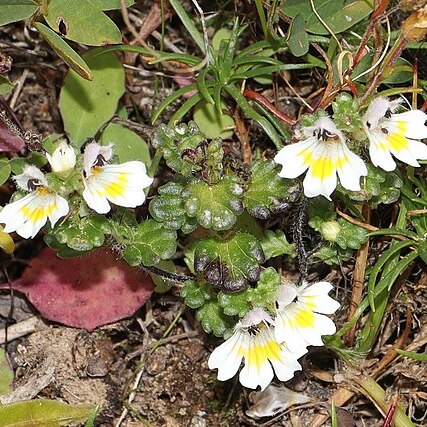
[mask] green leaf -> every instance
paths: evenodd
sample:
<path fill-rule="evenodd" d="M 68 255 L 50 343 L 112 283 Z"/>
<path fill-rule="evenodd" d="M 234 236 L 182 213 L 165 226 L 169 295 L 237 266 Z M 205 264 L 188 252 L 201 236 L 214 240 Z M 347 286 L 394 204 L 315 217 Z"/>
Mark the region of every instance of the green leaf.
<path fill-rule="evenodd" d="M 243 192 L 242 188 L 232 177 L 225 177 L 219 183 L 210 185 L 203 181 L 194 181 L 190 183 L 182 193 L 185 200 L 185 206 L 186 212 L 189 217 L 195 217 L 200 225 L 206 228 L 218 231 L 230 229 L 235 223 L 237 218 L 243 211 L 243 205 L 241 199 Z"/>
<path fill-rule="evenodd" d="M 8 180 L 11 173 L 11 167 L 10 163 L 8 159 L 2 158 L 4 159 L 0 159 L 0 185 L 2 185 Z"/>
<path fill-rule="evenodd" d="M 181 124 L 172 128 L 162 124 L 155 132 L 155 138 L 153 142 L 153 146 L 160 151 L 165 159 L 166 163 L 172 170 L 185 176 L 191 177 L 196 172 L 201 170 L 201 166 L 194 162 L 189 156 L 185 156 L 185 150 L 191 150 L 196 155 L 203 156 L 202 146 L 206 141 L 204 136 L 193 121 L 187 124 Z"/>
<path fill-rule="evenodd" d="M 6 358 L 6 354 L 4 349 L 0 348 L 0 395 L 6 394 L 12 391 L 12 382 L 14 377 L 13 372 L 8 363 Z"/>
<path fill-rule="evenodd" d="M 235 323 L 232 318 L 224 314 L 223 310 L 221 308 L 215 301 L 207 301 L 197 312 L 196 317 L 200 322 L 202 327 L 206 333 L 212 333 L 218 337 L 222 337 L 232 329 Z"/>
<path fill-rule="evenodd" d="M 204 303 L 212 298 L 212 287 L 208 283 L 204 282 L 190 280 L 185 282 L 183 287 L 180 292 L 182 297 L 184 298 L 185 304 L 191 308 L 195 309 L 201 307 Z"/>
<path fill-rule="evenodd" d="M 70 405 L 56 400 L 38 399 L 39 400 L 23 401 L 2 405 L 0 405 L 0 424 L 4 427 L 56 427 L 85 422 L 92 412 L 95 406 L 83 405 Z"/>
<path fill-rule="evenodd" d="M 111 143 L 114 143 L 113 152 L 118 158 L 120 163 L 136 160 L 143 162 L 148 167 L 151 162 L 148 144 L 137 134 L 124 126 L 118 124 L 110 123 L 103 131 L 100 138 L 101 145 L 107 145 Z"/>
<path fill-rule="evenodd" d="M 427 361 L 427 354 L 423 353 L 419 353 L 406 351 L 401 349 L 396 349 L 395 351 L 399 354 L 405 357 L 406 357 L 422 362 L 426 363 Z"/>
<path fill-rule="evenodd" d="M 296 201 L 299 187 L 295 181 L 282 179 L 278 175 L 277 165 L 272 161 L 268 161 L 256 160 L 251 167 L 251 178 L 249 186 L 244 195 L 243 200 L 244 206 L 253 217 L 261 219 L 267 219 L 272 213 L 277 214 L 290 207 L 290 202 Z"/>
<path fill-rule="evenodd" d="M 289 29 L 288 44 L 289 48 L 291 52 L 294 56 L 299 57 L 304 55 L 308 52 L 309 48 L 309 44 L 308 35 L 305 29 L 305 21 L 304 16 L 298 13 L 294 18 Z"/>
<path fill-rule="evenodd" d="M 105 234 L 109 233 L 110 229 L 108 220 L 102 215 L 95 215 L 81 218 L 77 215 L 73 215 L 64 222 L 55 226 L 55 228 L 49 232 L 61 245 L 66 245 L 71 249 L 78 252 L 86 252 L 103 245 L 105 240 Z"/>
<path fill-rule="evenodd" d="M 268 260 L 275 257 L 283 255 L 289 255 L 295 258 L 296 254 L 295 244 L 288 242 L 286 237 L 283 231 L 279 230 L 274 231 L 270 230 L 266 230 L 264 237 L 259 241 L 262 247 L 265 254 L 265 259 Z"/>
<path fill-rule="evenodd" d="M 180 229 L 187 234 L 192 232 L 197 227 L 197 223 L 194 218 L 190 218 L 186 213 L 182 192 L 185 187 L 183 183 L 175 182 L 171 181 L 158 189 L 158 196 L 156 196 L 150 201 L 149 208 L 150 214 L 155 220 L 164 224 L 165 228 L 176 230 Z"/>
<path fill-rule="evenodd" d="M 418 254 L 420 257 L 424 262 L 427 266 L 427 242 L 425 241 L 421 241 L 418 247 Z"/>
<path fill-rule="evenodd" d="M 313 201 L 309 204 L 307 210 L 309 219 L 308 224 L 315 230 L 320 232 L 321 230 L 322 223 L 335 220 L 336 216 L 333 203 L 329 201 L 324 198 L 320 198 Z"/>
<path fill-rule="evenodd" d="M 35 22 L 34 26 L 48 43 L 55 51 L 58 55 L 68 66 L 82 77 L 87 80 L 92 80 L 93 77 L 91 71 L 88 66 L 85 62 L 64 40 L 48 27 L 39 22 Z"/>
<path fill-rule="evenodd" d="M 100 46 L 110 44 L 117 44 L 121 43 L 121 35 L 120 31 L 113 21 L 109 18 L 89 0 L 80 0 L 77 2 L 71 2 L 68 0 L 50 0 L 47 3 L 47 10 L 44 16 L 50 27 L 68 39 L 83 44 L 93 46 Z"/>
<path fill-rule="evenodd" d="M 9 94 L 12 90 L 13 89 L 13 85 L 9 79 L 7 77 L 3 76 L 0 75 L 0 96 L 5 96 Z"/>
<path fill-rule="evenodd" d="M 124 251 L 124 259 L 132 266 L 136 266 L 142 264 L 148 266 L 152 266 L 158 264 L 161 260 L 165 260 L 171 258 L 175 254 L 177 245 L 177 235 L 175 231 L 165 229 L 163 225 L 153 220 L 148 220 L 141 223 L 135 228 L 128 228 L 129 233 L 125 236 L 127 245 Z"/>
<path fill-rule="evenodd" d="M 358 249 L 366 242 L 368 233 L 366 229 L 353 224 L 343 218 L 339 218 L 338 223 L 340 227 L 340 230 L 337 236 L 336 243 L 343 249 L 351 248 L 352 249 Z"/>
<path fill-rule="evenodd" d="M 195 107 L 193 114 L 193 119 L 207 139 L 211 139 L 218 138 L 227 139 L 233 136 L 235 124 L 234 120 L 229 114 L 218 113 L 218 108 L 202 99 Z"/>
<path fill-rule="evenodd" d="M 121 7 L 121 0 L 89 0 L 92 5 L 98 9 L 106 11 L 120 9 Z M 127 8 L 133 5 L 136 2 L 133 0 L 125 0 L 124 2 Z"/>
<path fill-rule="evenodd" d="M 349 249 L 345 250 L 341 248 L 334 244 L 327 244 L 322 245 L 320 249 L 313 255 L 324 263 L 328 265 L 342 265 L 342 263 L 351 259 L 353 255 L 353 251 Z"/>
<path fill-rule="evenodd" d="M 202 273 L 206 281 L 215 286 L 222 288 L 224 291 L 235 292 L 247 287 L 248 282 L 255 282 L 259 279 L 260 271 L 260 264 L 266 260 L 261 246 L 258 240 L 252 235 L 248 233 L 238 233 L 223 240 L 218 237 L 212 237 L 204 239 L 195 247 L 195 259 L 194 264 L 196 273 Z"/>
<path fill-rule="evenodd" d="M 165 279 L 163 277 L 151 272 L 148 272 L 152 279 L 154 283 L 155 287 L 154 292 L 159 293 L 166 293 L 171 289 L 173 285 L 173 281 Z M 167 272 L 174 273 L 176 272 L 175 264 L 171 261 L 162 261 L 155 267 L 157 267 Z"/>
<path fill-rule="evenodd" d="M 243 317 L 246 313 L 250 311 L 252 307 L 248 298 L 250 292 L 250 288 L 246 288 L 238 292 L 231 293 L 223 292 L 222 291 L 218 293 L 218 303 L 222 308 L 225 314 L 230 316 L 234 316 Z"/>
<path fill-rule="evenodd" d="M 119 99 L 123 94 L 125 89 L 124 82 L 124 70 L 115 53 L 99 54 L 102 50 L 94 49 L 83 56 L 93 73 L 93 81 L 85 81 L 70 69 L 61 92 L 59 106 L 63 118 L 65 130 L 68 134 L 73 145 L 79 149 L 88 138 L 93 137 L 103 124 L 109 120 L 115 113 Z"/>
<path fill-rule="evenodd" d="M 351 28 L 371 13 L 373 9 L 372 1 L 364 0 L 347 1 L 339 0 L 314 0 L 314 4 L 317 12 L 333 33 L 337 34 Z M 306 19 L 306 27 L 309 32 L 316 34 L 329 34 L 330 32 L 325 27 L 313 11 L 310 0 L 288 0 L 279 8 L 283 13 L 292 18 L 300 14 Z"/>
<path fill-rule="evenodd" d="M 29 0 L 0 0 L 0 8 L 1 12 L 0 17 L 0 26 L 2 26 L 12 22 L 15 22 L 27 19 L 36 13 L 39 7 L 39 6 L 35 1 Z"/>
<path fill-rule="evenodd" d="M 276 298 L 276 294 L 279 287 L 281 283 L 281 276 L 273 267 L 269 267 L 261 272 L 259 280 L 256 287 L 250 288 L 249 299 L 253 307 L 261 306 L 266 307 L 270 305 L 274 304 Z"/>

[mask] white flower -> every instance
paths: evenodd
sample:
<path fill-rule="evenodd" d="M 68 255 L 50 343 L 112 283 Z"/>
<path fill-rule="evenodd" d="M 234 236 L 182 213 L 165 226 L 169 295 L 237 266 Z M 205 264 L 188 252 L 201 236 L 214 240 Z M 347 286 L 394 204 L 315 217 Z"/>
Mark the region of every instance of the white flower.
<path fill-rule="evenodd" d="M 275 337 L 278 343 L 285 342 L 290 351 L 300 351 L 310 345 L 319 346 L 324 345 L 321 336 L 334 334 L 336 330 L 334 322 L 323 314 L 333 314 L 341 305 L 327 294 L 332 290 L 332 285 L 328 282 L 321 282 L 310 284 L 304 282 L 302 286 L 298 287 L 292 283 L 287 283 L 280 286 L 276 296 L 276 306 Z"/>
<path fill-rule="evenodd" d="M 48 183 L 42 172 L 34 166 L 26 166 L 22 174 L 16 176 L 15 181 L 18 187 L 31 193 L 16 201 L 5 206 L 0 213 L 0 222 L 5 224 L 4 231 L 8 233 L 16 231 L 21 236 L 25 238 L 33 238 L 46 223 L 49 217 L 52 228 L 60 218 L 68 214 L 69 208 L 67 201 L 53 190 L 48 187 Z"/>
<path fill-rule="evenodd" d="M 89 207 L 99 213 L 105 213 L 109 212 L 111 208 L 109 202 L 121 206 L 134 208 L 144 203 L 145 199 L 145 194 L 143 190 L 151 185 L 154 180 L 147 175 L 145 164 L 139 161 L 132 161 L 116 165 L 105 164 L 112 158 L 112 146 L 101 146 L 96 143 L 91 143 L 86 146 L 84 153 L 84 187 L 83 196 Z"/>
<path fill-rule="evenodd" d="M 392 155 L 401 161 L 415 167 L 421 166 L 416 159 L 427 160 L 427 145 L 417 140 L 427 138 L 427 127 L 424 125 L 427 119 L 427 115 L 419 110 L 412 110 L 397 114 L 393 114 L 399 105 L 399 101 L 389 101 L 388 99 L 379 97 L 373 100 L 363 118 L 363 126 L 370 142 L 369 151 L 372 163 L 386 171 L 391 171 L 395 169 L 396 164 L 392 157 Z"/>
<path fill-rule="evenodd" d="M 52 168 L 53 172 L 58 173 L 62 173 L 67 172 L 73 169 L 76 163 L 76 155 L 73 147 L 69 145 L 64 141 L 60 141 L 58 144 L 52 155 L 47 153 L 46 156 Z"/>
<path fill-rule="evenodd" d="M 344 135 L 337 128 L 331 119 L 327 117 L 322 117 L 315 122 L 313 126 L 303 128 L 303 132 L 307 138 L 300 142 L 283 147 L 274 158 L 275 162 L 284 166 L 278 176 L 293 179 L 308 171 L 303 183 L 305 196 L 310 197 L 322 195 L 329 199 L 337 184 L 337 173 L 344 188 L 354 191 L 360 190 L 360 176 L 367 176 L 367 170 L 363 160 L 349 150 L 345 143 Z"/>
<path fill-rule="evenodd" d="M 208 362 L 209 369 L 218 369 L 218 379 L 224 381 L 233 377 L 237 372 L 244 358 L 244 366 L 240 373 L 239 378 L 242 385 L 255 390 L 259 384 L 262 390 L 271 382 L 275 374 L 281 381 L 286 381 L 292 378 L 296 370 L 300 370 L 301 366 L 297 360 L 307 351 L 290 352 L 284 344 L 279 345 L 274 338 L 273 320 L 262 308 L 255 308 L 246 315 L 235 327 L 234 334 L 227 340 L 212 352 Z"/>

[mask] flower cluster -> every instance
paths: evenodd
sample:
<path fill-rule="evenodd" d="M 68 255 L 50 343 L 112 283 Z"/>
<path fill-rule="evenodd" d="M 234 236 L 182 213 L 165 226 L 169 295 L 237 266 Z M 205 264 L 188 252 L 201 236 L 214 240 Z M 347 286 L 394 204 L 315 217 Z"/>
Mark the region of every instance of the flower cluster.
<path fill-rule="evenodd" d="M 132 161 L 116 165 L 106 163 L 112 158 L 112 146 L 102 146 L 94 142 L 88 144 L 84 151 L 83 160 L 84 166 L 82 176 L 84 190 L 82 195 L 88 206 L 98 213 L 108 213 L 111 208 L 109 202 L 126 207 L 135 207 L 144 203 L 145 199 L 144 189 L 150 186 L 153 180 L 147 174 L 145 164 L 139 161 Z M 14 179 L 18 188 L 30 193 L 24 197 L 5 206 L 0 213 L 0 222 L 5 224 L 4 231 L 8 233 L 16 231 L 19 235 L 25 238 L 33 238 L 46 223 L 49 218 L 52 229 L 59 219 L 67 215 L 70 209 L 67 200 L 50 187 L 46 176 L 35 166 L 27 165 L 24 169 L 22 174 L 16 175 Z M 51 166 L 53 172 L 64 178 L 74 170 L 76 163 L 76 154 L 73 148 L 62 141 L 51 155 L 47 154 L 47 158 Z"/>
<path fill-rule="evenodd" d="M 208 363 L 209 369 L 218 369 L 218 379 L 222 381 L 232 378 L 236 374 L 244 358 L 244 366 L 240 372 L 239 379 L 243 386 L 254 389 L 259 385 L 263 391 L 271 381 L 275 374 L 279 380 L 286 381 L 292 378 L 295 371 L 300 370 L 301 366 L 297 360 L 307 352 L 307 345 L 324 345 L 320 336 L 334 334 L 336 330 L 334 322 L 323 314 L 333 314 L 340 306 L 338 302 L 328 296 L 333 286 L 328 282 L 320 282 L 313 284 L 304 283 L 299 287 L 292 283 L 282 284 L 277 291 L 273 318 L 264 308 L 255 307 L 235 326 L 233 335 L 211 353 Z"/>
<path fill-rule="evenodd" d="M 307 197 L 314 197 L 322 195 L 329 199 L 337 184 L 337 174 L 343 187 L 352 191 L 360 191 L 360 178 L 367 175 L 367 169 L 362 159 L 347 148 L 344 134 L 329 117 L 322 117 L 311 126 L 301 129 L 304 139 L 300 142 L 283 147 L 276 155 L 275 162 L 283 166 L 279 176 L 286 178 L 295 178 L 308 171 L 303 183 L 304 192 Z M 417 160 L 427 160 L 427 145 L 418 140 L 427 138 L 426 114 L 418 110 L 413 110 L 397 114 L 395 112 L 399 105 L 399 101 L 393 101 L 380 97 L 373 100 L 362 119 L 363 129 L 369 142 L 369 153 L 373 165 L 388 171 L 394 170 L 397 166 L 392 156 L 412 166 L 420 166 Z"/>

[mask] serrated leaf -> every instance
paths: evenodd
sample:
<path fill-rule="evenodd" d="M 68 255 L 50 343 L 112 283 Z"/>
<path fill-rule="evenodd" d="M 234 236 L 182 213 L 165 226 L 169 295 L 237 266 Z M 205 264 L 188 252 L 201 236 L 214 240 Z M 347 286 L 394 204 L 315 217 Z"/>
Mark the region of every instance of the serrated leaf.
<path fill-rule="evenodd" d="M 105 234 L 109 233 L 110 229 L 108 220 L 102 215 L 97 215 L 81 218 L 76 214 L 64 222 L 58 225 L 52 230 L 49 233 L 61 244 L 66 245 L 72 250 L 80 252 L 86 252 L 103 245 L 105 240 Z"/>
<path fill-rule="evenodd" d="M 175 254 L 177 243 L 176 244 L 177 235 L 174 230 L 167 230 L 162 224 L 152 220 L 142 221 L 135 229 L 129 229 L 130 234 L 126 236 L 127 241 L 123 256 L 128 263 L 132 266 L 136 266 L 142 264 L 148 266 L 152 266 L 158 264 L 161 260 L 165 260 L 171 258 Z"/>
<path fill-rule="evenodd" d="M 66 38 L 75 42 L 91 46 L 101 46 L 109 44 L 120 44 L 122 40 L 120 31 L 113 21 L 98 8 L 92 4 L 90 0 L 80 0 L 77 2 L 71 2 L 68 0 L 50 0 L 47 3 L 47 10 L 44 16 L 50 27 L 57 32 Z"/>
<path fill-rule="evenodd" d="M 339 218 L 338 223 L 340 227 L 340 231 L 337 237 L 336 242 L 343 250 L 348 248 L 353 249 L 359 249 L 366 240 L 368 231 L 362 227 L 353 224 L 343 218 Z"/>
<path fill-rule="evenodd" d="M 36 13 L 39 7 L 39 6 L 35 1 L 29 0 L 0 0 L 0 8 L 1 12 L 0 17 L 0 26 L 2 26 L 12 22 L 15 22 L 27 19 Z"/>
<path fill-rule="evenodd" d="M 256 282 L 260 274 L 260 264 L 264 262 L 265 258 L 262 248 L 258 240 L 252 235 L 248 233 L 238 233 L 224 240 L 217 237 L 212 237 L 204 239 L 196 246 L 194 266 L 196 273 L 202 273 L 207 282 L 224 290 L 230 292 L 235 292 L 247 287 L 249 282 Z"/>
<path fill-rule="evenodd" d="M 167 164 L 172 170 L 185 176 L 190 177 L 196 172 L 201 170 L 201 168 L 194 159 L 184 155 L 186 150 L 194 150 L 194 156 L 203 155 L 202 146 L 206 141 L 204 136 L 193 121 L 188 124 L 181 124 L 173 128 L 169 127 L 165 125 L 161 125 L 155 132 L 155 137 L 152 145 L 161 152 Z"/>
<path fill-rule="evenodd" d="M 319 231 L 321 230 L 321 225 L 325 222 L 335 220 L 336 216 L 333 203 L 323 198 L 315 200 L 309 204 L 307 210 L 309 219 L 308 223 L 314 230 Z"/>
<path fill-rule="evenodd" d="M 238 292 L 233 293 L 219 292 L 217 297 L 218 299 L 218 303 L 222 308 L 225 314 L 230 316 L 234 316 L 243 317 L 252 307 L 248 297 L 250 293 L 251 289 L 249 287 Z"/>
<path fill-rule="evenodd" d="M 120 9 L 121 7 L 121 0 L 89 0 L 92 4 L 92 5 L 98 9 L 106 11 Z M 125 0 L 124 2 L 126 7 L 128 7 L 132 6 L 135 2 L 134 0 Z"/>
<path fill-rule="evenodd" d="M 100 139 L 101 145 L 107 145 L 111 143 L 114 143 L 113 152 L 118 158 L 120 163 L 136 160 L 143 162 L 148 168 L 151 162 L 150 154 L 148 144 L 139 135 L 127 128 L 121 125 L 113 123 L 110 123 L 103 131 Z"/>
<path fill-rule="evenodd" d="M 229 316 L 225 315 L 220 306 L 214 301 L 207 301 L 197 312 L 196 317 L 200 322 L 202 327 L 206 333 L 213 333 L 215 336 L 220 337 L 224 336 L 234 325 L 233 319 Z"/>
<path fill-rule="evenodd" d="M 289 255 L 293 257 L 296 255 L 295 244 L 288 242 L 286 237 L 283 231 L 279 230 L 274 231 L 270 230 L 266 230 L 264 236 L 260 241 L 262 247 L 265 255 L 265 259 L 268 260 L 268 259 L 283 255 Z"/>
<path fill-rule="evenodd" d="M 70 405 L 56 400 L 39 399 L 35 400 L 18 402 L 2 405 L 0 405 L 0 424 L 4 427 L 54 427 L 85 422 L 95 407 L 91 405 Z"/>
<path fill-rule="evenodd" d="M 49 28 L 40 22 L 33 23 L 35 27 L 46 41 L 55 51 L 58 55 L 68 66 L 82 77 L 88 80 L 92 80 L 92 75 L 91 71 L 88 66 L 85 62 L 62 38 Z"/>
<path fill-rule="evenodd" d="M 281 283 L 281 276 L 273 267 L 269 267 L 262 271 L 258 282 L 256 287 L 250 289 L 249 297 L 249 301 L 251 302 L 253 307 L 262 306 L 266 307 L 266 306 L 274 304 L 276 294 L 279 287 Z"/>
<path fill-rule="evenodd" d="M 276 164 L 271 161 L 263 161 L 259 160 L 254 162 L 251 168 L 251 178 L 249 186 L 244 195 L 243 202 L 245 207 L 252 216 L 261 219 L 265 219 L 269 217 L 271 213 L 278 213 L 290 207 L 290 202 L 295 200 L 297 193 L 297 189 L 293 181 L 286 181 L 279 177 Z"/>
<path fill-rule="evenodd" d="M 219 183 L 210 185 L 203 181 L 194 181 L 190 183 L 182 193 L 185 200 L 185 206 L 186 212 L 189 217 L 195 217 L 200 225 L 206 228 L 218 231 L 230 229 L 235 223 L 237 218 L 243 211 L 243 204 L 241 200 L 243 192 L 242 188 L 233 178 L 225 177 Z"/>
<path fill-rule="evenodd" d="M 187 234 L 193 231 L 197 226 L 196 219 L 188 217 L 186 213 L 182 192 L 185 187 L 183 183 L 175 182 L 171 181 L 158 189 L 158 195 L 151 200 L 149 206 L 149 212 L 156 221 L 163 223 L 166 228 L 174 230 L 180 229 Z"/>
<path fill-rule="evenodd" d="M 102 50 L 96 49 L 83 55 L 93 74 L 93 81 L 85 81 L 71 69 L 67 75 L 61 92 L 59 105 L 65 128 L 73 145 L 79 149 L 88 138 L 93 137 L 103 124 L 109 120 L 115 113 L 119 99 L 123 94 L 125 89 L 124 82 L 124 70 L 115 53 L 111 52 L 103 54 Z"/>
<path fill-rule="evenodd" d="M 370 14 L 373 9 L 372 1 L 358 0 L 348 2 L 333 0 L 314 0 L 314 4 L 317 14 L 321 16 L 322 20 L 327 24 L 328 28 L 322 23 L 314 12 L 309 0 L 287 0 L 280 8 L 283 13 L 292 18 L 298 14 L 302 14 L 306 21 L 306 27 L 308 31 L 317 34 L 329 34 L 331 30 L 335 34 L 342 32 L 352 27 Z"/>
<path fill-rule="evenodd" d="M 304 55 L 308 52 L 309 48 L 309 42 L 308 35 L 305 28 L 305 20 L 302 14 L 298 13 L 294 18 L 289 29 L 288 44 L 289 48 L 291 52 L 294 56 L 299 57 Z"/>
<path fill-rule="evenodd" d="M 200 307 L 207 301 L 211 299 L 212 295 L 212 286 L 204 282 L 198 282 L 190 280 L 185 282 L 183 287 L 180 292 L 182 297 L 184 298 L 185 304 L 191 308 L 195 309 Z"/>

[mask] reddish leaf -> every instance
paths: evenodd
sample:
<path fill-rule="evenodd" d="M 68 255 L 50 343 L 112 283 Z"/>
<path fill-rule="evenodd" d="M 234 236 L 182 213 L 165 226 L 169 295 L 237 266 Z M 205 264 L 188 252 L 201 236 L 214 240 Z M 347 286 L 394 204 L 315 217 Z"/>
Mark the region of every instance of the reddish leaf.
<path fill-rule="evenodd" d="M 149 299 L 153 290 L 153 282 L 149 276 L 129 266 L 125 261 L 118 259 L 109 250 L 101 249 L 80 257 L 71 259 L 59 259 L 53 250 L 46 248 L 35 258 L 31 260 L 30 265 L 24 272 L 21 278 L 15 281 L 12 285 L 14 289 L 24 293 L 45 318 L 73 327 L 78 327 L 92 330 L 98 327 L 130 316 Z"/>

